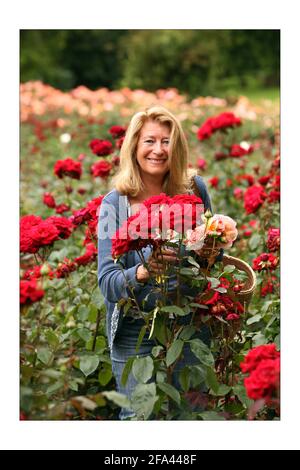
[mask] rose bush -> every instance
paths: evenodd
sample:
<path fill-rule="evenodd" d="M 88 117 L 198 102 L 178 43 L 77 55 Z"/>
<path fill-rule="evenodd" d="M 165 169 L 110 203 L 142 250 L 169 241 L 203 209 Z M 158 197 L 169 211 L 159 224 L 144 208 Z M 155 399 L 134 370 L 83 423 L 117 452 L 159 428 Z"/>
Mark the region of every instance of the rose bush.
<path fill-rule="evenodd" d="M 193 348 L 200 365 L 182 376 L 183 393 L 178 394 L 158 379 L 163 371 L 174 365 L 178 357 L 171 363 L 176 346 L 168 354 L 159 348 L 154 351 L 152 372 L 157 384 L 155 390 L 156 404 L 154 409 L 159 419 L 279 419 L 279 405 L 270 402 L 269 397 L 278 400 L 278 358 L 265 358 L 247 383 L 240 364 L 248 353 L 258 347 L 273 344 L 279 349 L 279 259 L 280 237 L 279 231 L 280 171 L 278 109 L 257 107 L 244 99 L 231 106 L 226 101 L 209 98 L 200 98 L 189 102 L 174 89 L 171 101 L 166 92 L 150 93 L 125 89 L 113 92 L 104 89 L 92 91 L 81 87 L 66 93 L 36 81 L 21 84 L 21 216 L 20 220 L 21 264 L 20 300 L 21 304 L 21 415 L 29 420 L 68 419 L 80 420 L 103 419 L 116 419 L 123 398 L 116 395 L 105 331 L 105 308 L 97 283 L 96 269 L 97 219 L 103 195 L 108 192 L 110 179 L 117 170 L 119 152 L 130 116 L 138 109 L 159 101 L 181 118 L 190 146 L 190 166 L 197 168 L 207 183 L 215 211 L 236 221 L 237 225 L 215 218 L 210 228 L 215 237 L 225 228 L 224 246 L 230 247 L 238 229 L 238 236 L 227 253 L 241 258 L 256 268 L 257 288 L 249 308 L 238 301 L 236 297 L 245 280 L 240 272 L 219 266 L 204 279 L 199 279 L 199 297 L 179 307 L 194 311 L 194 327 L 205 323 L 214 331 L 211 351 L 195 343 Z M 191 264 L 180 274 L 187 278 L 200 267 Z M 197 413 L 192 410 L 193 404 L 202 402 L 206 411 Z M 201 233 L 189 233 L 191 243 L 201 239 Z M 189 331 L 172 341 L 190 341 Z M 206 384 L 207 393 L 203 395 L 198 392 L 200 382 Z M 156 236 L 174 238 L 174 233 L 164 234 L 163 228 Z M 175 229 L 178 219 L 175 212 L 173 221 Z M 143 365 L 137 360 L 134 370 Z M 105 160 L 96 160 L 99 153 Z M 177 197 L 179 207 L 183 200 Z M 259 389 L 265 390 L 260 398 Z"/>

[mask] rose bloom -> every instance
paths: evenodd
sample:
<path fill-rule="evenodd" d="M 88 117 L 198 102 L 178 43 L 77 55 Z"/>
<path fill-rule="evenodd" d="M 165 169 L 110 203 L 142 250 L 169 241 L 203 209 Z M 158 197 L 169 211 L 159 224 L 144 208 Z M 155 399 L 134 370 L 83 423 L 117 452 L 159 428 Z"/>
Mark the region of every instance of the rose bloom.
<path fill-rule="evenodd" d="M 44 295 L 45 292 L 41 289 L 38 288 L 37 283 L 35 279 L 31 279 L 33 280 L 21 280 L 20 283 L 20 304 L 22 305 L 26 304 L 30 304 L 40 300 Z"/>
<path fill-rule="evenodd" d="M 274 270 L 277 266 L 279 261 L 278 257 L 275 256 L 271 253 L 263 253 L 253 260 L 252 265 L 253 269 L 257 271 L 261 271 L 264 269 Z"/>
<path fill-rule="evenodd" d="M 279 357 L 281 353 L 276 350 L 276 345 L 273 343 L 270 344 L 262 345 L 255 347 L 249 351 L 245 357 L 243 362 L 240 363 L 240 367 L 243 373 L 251 372 L 256 369 L 258 365 L 262 360 L 269 359 L 275 359 Z"/>
<path fill-rule="evenodd" d="M 209 182 L 211 185 L 211 186 L 216 188 L 218 187 L 219 179 L 216 175 L 215 177 L 212 177 L 209 181 Z"/>
<path fill-rule="evenodd" d="M 202 158 L 198 158 L 197 162 L 196 163 L 197 168 L 204 171 L 205 170 L 207 166 L 207 162 Z"/>
<path fill-rule="evenodd" d="M 73 228 L 73 226 L 71 222 L 65 217 L 52 216 L 47 219 L 50 222 L 52 222 L 59 232 L 59 237 L 63 239 L 65 239 L 69 238 L 72 232 Z"/>
<path fill-rule="evenodd" d="M 35 247 L 39 248 L 43 246 L 52 245 L 59 237 L 59 231 L 53 223 L 47 219 L 46 219 L 39 224 L 32 227 L 29 234 L 33 241 Z"/>
<path fill-rule="evenodd" d="M 270 252 L 272 252 L 277 251 L 280 247 L 280 229 L 278 228 L 270 228 L 268 231 L 267 245 Z"/>
<path fill-rule="evenodd" d="M 54 174 L 60 178 L 63 178 L 64 176 L 68 176 L 75 179 L 80 179 L 82 171 L 82 166 L 80 162 L 70 159 L 72 158 L 68 158 L 64 160 L 59 160 L 55 163 L 54 168 Z"/>
<path fill-rule="evenodd" d="M 63 203 L 58 205 L 57 204 L 55 212 L 59 214 L 61 214 L 70 210 L 70 206 L 66 204 Z"/>
<path fill-rule="evenodd" d="M 237 199 L 243 199 L 243 196 L 244 192 L 242 188 L 238 187 L 234 189 L 233 194 L 236 200 Z"/>
<path fill-rule="evenodd" d="M 186 233 L 185 239 L 183 241 L 184 245 L 185 245 L 187 250 L 199 250 L 203 247 L 205 236 L 205 224 L 201 224 L 203 225 L 197 227 L 193 230 L 189 229 Z"/>
<path fill-rule="evenodd" d="M 113 149 L 112 143 L 108 141 L 99 139 L 93 139 L 90 143 L 89 145 L 93 153 L 97 155 L 98 156 L 107 156 L 112 153 Z"/>
<path fill-rule="evenodd" d="M 222 243 L 217 245 L 224 248 L 230 248 L 236 239 L 238 235 L 238 231 L 236 227 L 236 222 L 231 218 L 227 216 L 220 214 L 216 214 L 208 220 L 207 229 L 207 234 L 216 234 L 222 237 Z"/>
<path fill-rule="evenodd" d="M 94 177 L 96 177 L 107 178 L 109 175 L 112 168 L 112 164 L 104 160 L 100 160 L 99 162 L 94 163 L 91 167 L 91 172 Z"/>
<path fill-rule="evenodd" d="M 46 192 L 43 196 L 43 203 L 50 208 L 55 208 L 56 202 L 55 204 L 55 200 L 52 194 L 51 196 L 51 193 L 47 192 Z"/>
<path fill-rule="evenodd" d="M 273 400 L 271 398 L 277 398 L 280 384 L 280 359 L 279 357 L 275 359 L 265 359 L 260 362 L 254 371 L 252 371 L 249 377 L 245 378 L 244 382 L 247 394 L 249 398 L 256 400 L 265 399 L 267 403 Z"/>
<path fill-rule="evenodd" d="M 253 185 L 247 189 L 244 195 L 244 207 L 245 209 L 247 214 L 255 213 L 258 209 L 263 203 L 267 196 L 267 195 L 264 191 L 264 187 L 257 185 Z"/>
<path fill-rule="evenodd" d="M 126 132 L 126 128 L 122 126 L 115 125 L 110 128 L 109 131 L 113 138 L 119 138 L 123 136 L 124 136 L 125 132 Z"/>
<path fill-rule="evenodd" d="M 237 117 L 231 112 L 224 112 L 219 115 L 214 117 L 208 118 L 198 130 L 197 132 L 197 136 L 199 140 L 204 140 L 208 138 L 215 132 L 220 129 L 224 129 L 224 128 L 237 126 L 241 125 L 241 119 Z"/>

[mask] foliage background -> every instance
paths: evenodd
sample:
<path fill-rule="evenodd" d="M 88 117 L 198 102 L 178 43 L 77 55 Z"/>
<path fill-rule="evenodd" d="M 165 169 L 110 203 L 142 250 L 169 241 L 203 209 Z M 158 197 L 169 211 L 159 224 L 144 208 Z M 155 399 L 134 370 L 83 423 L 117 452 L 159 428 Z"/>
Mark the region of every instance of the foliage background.
<path fill-rule="evenodd" d="M 126 86 L 132 89 L 140 88 L 151 91 L 161 88 L 176 87 L 182 92 L 195 96 L 211 94 L 220 96 L 243 89 L 267 88 L 271 89 L 279 86 L 280 30 L 119 30 L 20 30 L 21 48 L 21 81 L 40 80 L 63 90 L 68 90 L 79 85 L 85 85 L 90 88 L 107 87 L 111 90 Z"/>

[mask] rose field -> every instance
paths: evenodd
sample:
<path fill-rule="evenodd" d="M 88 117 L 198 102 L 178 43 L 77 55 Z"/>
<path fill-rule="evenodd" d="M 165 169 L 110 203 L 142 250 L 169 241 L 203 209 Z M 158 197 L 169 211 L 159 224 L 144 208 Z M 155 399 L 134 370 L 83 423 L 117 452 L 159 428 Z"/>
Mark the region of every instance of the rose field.
<path fill-rule="evenodd" d="M 25 82 L 20 89 L 21 132 L 20 153 L 21 158 L 20 203 L 20 420 L 117 420 L 120 407 L 133 407 L 139 420 L 280 420 L 280 362 L 279 255 L 280 251 L 279 206 L 280 201 L 279 104 L 275 101 L 252 102 L 244 96 L 227 100 L 215 97 L 198 97 L 190 101 L 175 89 L 159 90 L 154 93 L 126 88 L 114 91 L 103 88 L 94 91 L 82 86 L 66 93 L 40 82 Z M 111 180 L 118 170 L 120 149 L 130 120 L 134 113 L 152 104 L 160 104 L 170 110 L 181 122 L 189 144 L 190 156 L 189 166 L 204 179 L 211 198 L 214 214 L 225 214 L 236 222 L 237 236 L 234 242 L 225 246 L 225 254 L 243 260 L 251 266 L 256 276 L 256 282 L 251 301 L 244 302 L 240 296 L 246 281 L 242 271 L 230 263 L 226 266 L 221 262 L 203 273 L 199 265 L 189 257 L 188 267 L 182 268 L 177 277 L 199 285 L 199 295 L 193 299 L 161 305 L 147 317 L 143 334 L 153 335 L 156 340 L 151 356 L 130 358 L 122 375 L 125 383 L 131 370 L 138 383 L 132 402 L 116 391 L 106 334 L 104 300 L 97 282 L 97 248 L 98 216 L 103 197 L 112 189 Z M 186 343 L 190 343 L 197 364 L 185 368 L 180 374 L 180 387 L 173 387 L 170 377 Z M 181 317 L 193 313 L 193 324 L 162 333 L 163 312 Z M 204 324 L 209 327 L 212 337 L 211 347 L 192 337 L 196 327 Z M 130 304 L 130 299 L 122 299 L 124 308 Z"/>

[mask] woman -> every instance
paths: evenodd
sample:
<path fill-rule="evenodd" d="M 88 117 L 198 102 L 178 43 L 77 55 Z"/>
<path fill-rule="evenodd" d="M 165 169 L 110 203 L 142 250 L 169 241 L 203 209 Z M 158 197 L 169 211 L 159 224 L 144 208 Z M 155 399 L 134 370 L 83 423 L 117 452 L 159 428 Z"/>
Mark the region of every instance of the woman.
<path fill-rule="evenodd" d="M 114 181 L 115 189 L 105 196 L 102 202 L 99 221 L 98 276 L 99 286 L 105 299 L 107 311 L 107 331 L 113 370 L 119 392 L 130 396 L 136 384 L 134 377 L 130 374 L 125 387 L 120 382 L 125 363 L 129 357 L 137 355 L 141 356 L 150 354 L 155 343 L 145 337 L 138 352 L 135 349 L 140 330 L 144 324 L 144 320 L 129 312 L 123 319 L 123 313 L 117 304 L 121 299 L 130 297 L 132 288 L 140 306 L 146 297 L 147 301 L 143 303 L 143 311 L 150 311 L 155 305 L 156 295 L 151 292 L 150 274 L 148 269 L 154 273 L 160 272 L 162 262 L 176 263 L 176 254 L 171 250 L 165 250 L 162 254 L 164 260 L 157 258 L 149 246 L 143 249 L 144 257 L 147 261 L 148 270 L 142 263 L 136 252 L 132 251 L 127 253 L 123 269 L 111 258 L 111 237 L 127 218 L 137 212 L 144 200 L 163 192 L 171 196 L 192 191 L 187 166 L 188 148 L 185 136 L 178 120 L 167 110 L 159 105 L 137 113 L 131 119 L 120 153 L 120 170 Z M 211 204 L 205 185 L 200 177 L 196 176 L 194 180 L 205 209 L 211 209 Z M 189 350 L 185 350 L 183 359 L 178 363 L 175 371 L 174 384 L 179 388 L 178 373 L 183 366 L 195 362 L 195 358 Z M 133 410 L 121 409 L 120 419 L 134 416 Z M 200 339 L 208 341 L 207 331 L 203 331 Z"/>

